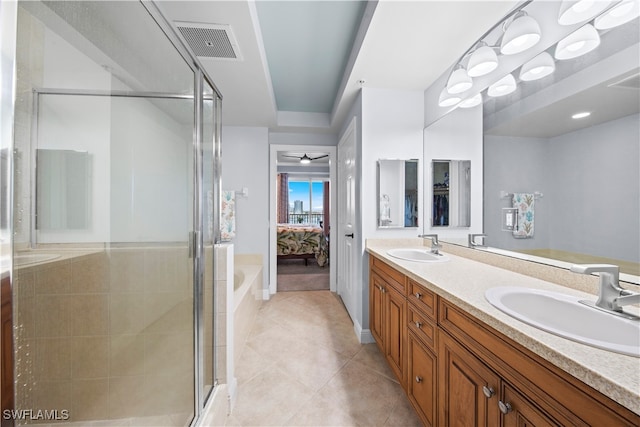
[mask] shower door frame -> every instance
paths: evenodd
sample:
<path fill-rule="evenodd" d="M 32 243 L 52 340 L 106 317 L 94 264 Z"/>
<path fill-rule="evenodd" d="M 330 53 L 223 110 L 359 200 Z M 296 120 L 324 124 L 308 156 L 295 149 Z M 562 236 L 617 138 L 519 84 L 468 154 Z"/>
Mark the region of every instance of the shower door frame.
<path fill-rule="evenodd" d="M 152 0 L 139 0 L 194 73 L 194 93 L 195 97 L 194 132 L 195 163 L 194 186 L 194 230 L 193 234 L 194 250 L 194 362 L 195 370 L 194 393 L 194 417 L 190 425 L 197 425 L 208 401 L 216 387 L 216 332 L 215 297 L 213 303 L 214 310 L 213 319 L 213 366 L 214 384 L 207 396 L 203 396 L 204 384 L 204 313 L 203 304 L 204 272 L 204 221 L 202 208 L 204 179 L 203 174 L 203 127 L 204 79 L 211 88 L 215 97 L 214 119 L 214 140 L 209 142 L 213 144 L 213 180 L 214 186 L 213 227 L 214 233 L 212 237 L 214 245 L 220 242 L 220 222 L 219 215 L 220 209 L 221 169 L 221 110 L 223 96 L 190 47 L 183 41 L 169 21 Z M 216 267 L 214 255 L 212 270 L 215 276 Z"/>
<path fill-rule="evenodd" d="M 213 196 L 214 204 L 212 213 L 214 234 L 211 238 L 214 245 L 220 241 L 219 223 L 221 179 L 221 121 L 222 95 L 191 49 L 182 40 L 154 2 L 150 0 L 140 0 L 140 2 L 177 51 L 194 74 L 194 95 L 188 95 L 153 92 L 118 91 L 95 91 L 44 89 L 34 90 L 32 115 L 31 156 L 35 156 L 35 143 L 37 139 L 38 98 L 40 94 L 53 95 L 76 95 L 122 97 L 194 99 L 193 158 L 194 163 L 193 186 L 193 230 L 189 234 L 190 251 L 193 251 L 193 272 L 194 366 L 194 416 L 190 422 L 191 426 L 197 425 L 201 419 L 205 407 L 217 386 L 216 373 L 216 356 L 215 299 L 213 303 L 213 355 L 212 366 L 214 379 L 211 390 L 205 395 L 204 390 L 204 322 L 203 295 L 205 254 L 204 250 L 203 181 L 204 183 L 203 152 L 204 144 L 213 144 Z M 203 126 L 204 80 L 212 88 L 213 94 L 210 99 L 214 101 L 213 120 L 214 133 L 212 141 L 203 141 Z M 31 214 L 30 225 L 30 244 L 35 247 L 35 222 Z M 9 215 L 9 234 L 13 235 L 13 224 Z M 32 186 L 35 186 L 35 166 L 32 170 Z M 211 268 L 215 275 L 216 268 L 214 256 Z M 15 73 L 11 78 L 15 89 L 16 78 Z M 31 207 L 35 208 L 35 198 L 32 196 Z M 9 186 L 13 189 L 13 181 L 10 176 Z M 13 17 L 17 26 L 17 16 L 14 12 Z M 13 43 L 18 35 L 13 34 Z M 12 105 L 11 116 L 16 105 Z M 15 50 L 11 59 L 15 60 Z M 13 147 L 13 137 L 10 146 Z M 10 158 L 10 165 L 14 164 Z"/>

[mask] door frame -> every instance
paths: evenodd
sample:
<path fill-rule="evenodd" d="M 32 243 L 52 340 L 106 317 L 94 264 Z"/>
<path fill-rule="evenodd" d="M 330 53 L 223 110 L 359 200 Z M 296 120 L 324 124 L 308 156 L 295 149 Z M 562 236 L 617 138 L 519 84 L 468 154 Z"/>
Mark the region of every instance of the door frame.
<path fill-rule="evenodd" d="M 270 147 L 270 153 L 269 160 L 270 164 L 269 181 L 270 189 L 269 206 L 269 285 L 268 290 L 264 290 L 263 299 L 268 300 L 270 296 L 277 293 L 277 153 L 280 151 L 320 151 L 329 153 L 330 167 L 329 175 L 330 191 L 330 213 L 331 211 L 329 226 L 334 234 L 337 230 L 337 192 L 335 187 L 336 177 L 337 146 L 313 145 L 280 145 L 272 144 Z M 330 259 L 335 258 L 336 250 L 336 245 L 335 238 L 331 238 L 329 243 L 330 292 L 336 292 L 336 262 Z"/>

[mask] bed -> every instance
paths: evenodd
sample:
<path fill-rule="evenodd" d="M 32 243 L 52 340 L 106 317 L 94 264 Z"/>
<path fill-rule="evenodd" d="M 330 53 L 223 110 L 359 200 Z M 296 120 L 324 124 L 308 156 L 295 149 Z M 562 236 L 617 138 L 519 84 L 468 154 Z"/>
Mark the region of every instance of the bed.
<path fill-rule="evenodd" d="M 277 253 L 278 259 L 304 259 L 306 265 L 309 258 L 315 258 L 319 266 L 324 266 L 328 260 L 327 242 L 322 228 L 315 226 L 310 226 L 287 224 L 278 224 L 277 231 Z"/>

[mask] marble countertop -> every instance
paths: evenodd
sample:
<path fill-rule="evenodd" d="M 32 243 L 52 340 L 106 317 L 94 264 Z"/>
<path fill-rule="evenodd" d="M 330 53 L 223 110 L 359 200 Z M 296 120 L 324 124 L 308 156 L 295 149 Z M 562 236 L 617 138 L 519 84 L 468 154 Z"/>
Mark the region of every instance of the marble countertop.
<path fill-rule="evenodd" d="M 636 413 L 640 415 L 640 358 L 619 354 L 578 343 L 546 332 L 524 323 L 500 311 L 489 303 L 484 296 L 486 289 L 498 286 L 517 286 L 549 290 L 591 299 L 595 299 L 593 295 L 497 267 L 447 253 L 449 261 L 437 263 L 422 263 L 394 258 L 385 253 L 392 247 L 398 247 L 398 241 L 377 239 L 373 241 L 368 240 L 366 250 L 424 286 L 450 301 L 487 324 L 560 368 Z"/>

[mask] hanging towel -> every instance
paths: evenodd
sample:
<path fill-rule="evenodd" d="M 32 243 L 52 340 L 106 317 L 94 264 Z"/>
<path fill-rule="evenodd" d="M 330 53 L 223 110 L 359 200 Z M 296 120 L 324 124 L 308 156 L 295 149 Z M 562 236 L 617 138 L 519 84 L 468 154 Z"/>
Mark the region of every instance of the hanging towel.
<path fill-rule="evenodd" d="M 235 237 L 236 230 L 235 225 L 235 192 L 233 191 L 226 190 L 222 192 L 221 217 L 221 222 L 220 226 L 221 230 L 221 241 L 229 241 Z"/>
<path fill-rule="evenodd" d="M 532 238 L 534 234 L 534 202 L 535 198 L 533 193 L 513 193 L 512 206 L 513 207 L 518 209 L 517 226 L 512 232 L 514 238 Z"/>

